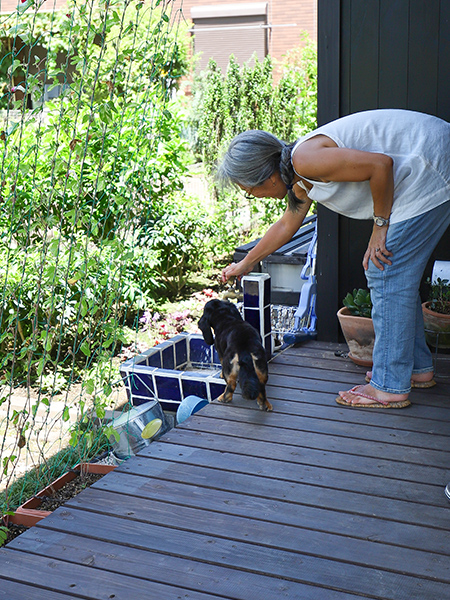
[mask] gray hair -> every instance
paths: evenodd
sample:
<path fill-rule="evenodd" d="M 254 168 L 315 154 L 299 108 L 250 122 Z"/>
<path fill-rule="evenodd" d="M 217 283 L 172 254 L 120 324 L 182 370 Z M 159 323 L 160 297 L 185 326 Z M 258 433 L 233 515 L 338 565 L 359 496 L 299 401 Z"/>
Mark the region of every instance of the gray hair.
<path fill-rule="evenodd" d="M 247 188 L 251 188 L 261 185 L 276 172 L 280 173 L 281 178 L 288 188 L 289 207 L 293 210 L 297 210 L 302 201 L 298 199 L 292 189 L 292 184 L 294 176 L 294 172 L 291 161 L 291 154 L 294 144 L 285 143 L 269 132 L 258 130 L 250 130 L 239 134 L 232 140 L 217 170 L 217 177 L 219 184 L 224 185 L 230 183 L 239 184 Z"/>

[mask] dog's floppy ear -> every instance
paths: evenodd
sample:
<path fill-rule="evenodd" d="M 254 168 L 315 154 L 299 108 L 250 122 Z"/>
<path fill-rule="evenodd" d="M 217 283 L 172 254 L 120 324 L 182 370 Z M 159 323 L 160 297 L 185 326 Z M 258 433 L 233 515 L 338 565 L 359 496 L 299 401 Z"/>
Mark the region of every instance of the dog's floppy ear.
<path fill-rule="evenodd" d="M 209 345 L 213 345 L 214 343 L 213 333 L 209 319 L 204 315 L 200 319 L 198 323 L 199 328 L 203 335 L 204 341 Z"/>

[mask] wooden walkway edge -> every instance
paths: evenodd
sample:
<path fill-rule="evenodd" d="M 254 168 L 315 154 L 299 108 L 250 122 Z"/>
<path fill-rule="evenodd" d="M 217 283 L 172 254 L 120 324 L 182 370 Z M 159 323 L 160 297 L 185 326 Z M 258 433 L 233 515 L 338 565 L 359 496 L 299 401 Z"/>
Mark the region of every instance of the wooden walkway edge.
<path fill-rule="evenodd" d="M 236 395 L 232 405 L 211 404 L 81 493 L 0 551 L 0 600 L 179 600 L 353 600 L 364 597 L 379 600 L 450 600 L 450 506 L 443 491 L 450 478 L 450 355 L 441 357 L 438 372 L 439 385 L 429 390 L 412 390 L 412 406 L 401 410 L 348 409 L 334 403 L 338 391 L 363 382 L 365 370 L 334 354 L 338 346 L 313 341 L 280 354 L 270 364 L 268 397 L 274 406 L 274 413 L 262 413 Z"/>

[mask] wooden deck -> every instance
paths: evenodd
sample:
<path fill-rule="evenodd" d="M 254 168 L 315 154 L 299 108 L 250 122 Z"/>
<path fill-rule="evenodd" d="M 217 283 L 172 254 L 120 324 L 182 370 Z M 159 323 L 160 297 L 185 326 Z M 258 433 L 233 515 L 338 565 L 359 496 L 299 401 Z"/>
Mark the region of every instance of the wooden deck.
<path fill-rule="evenodd" d="M 364 369 L 334 354 L 337 345 L 311 342 L 277 356 L 271 364 L 268 394 L 275 412 L 262 414 L 253 403 L 245 403 L 237 397 L 232 405 L 212 404 L 95 484 L 0 551 L 0 598 L 10 600 L 65 600 L 69 599 L 122 600 L 284 600 L 353 600 L 360 598 L 391 600 L 450 600 L 450 506 L 443 493 L 450 478 L 450 354 L 439 362 L 440 385 L 430 390 L 411 392 L 413 406 L 400 410 L 349 409 L 335 404 L 337 391 L 363 382 Z"/>

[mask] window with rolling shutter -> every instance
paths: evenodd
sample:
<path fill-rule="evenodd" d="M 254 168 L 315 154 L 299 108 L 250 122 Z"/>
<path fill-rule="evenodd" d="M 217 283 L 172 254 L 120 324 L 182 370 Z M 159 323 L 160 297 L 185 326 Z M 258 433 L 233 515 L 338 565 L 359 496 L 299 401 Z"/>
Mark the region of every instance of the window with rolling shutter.
<path fill-rule="evenodd" d="M 210 58 L 213 58 L 224 73 L 228 64 L 230 55 L 233 54 L 237 61 L 241 64 L 250 60 L 255 52 L 259 60 L 263 60 L 268 51 L 267 34 L 267 17 L 268 3 L 257 3 L 229 4 L 200 6 L 191 8 L 191 17 L 194 24 L 192 31 L 194 38 L 194 51 L 201 54 L 197 66 L 197 70 L 205 69 Z"/>

